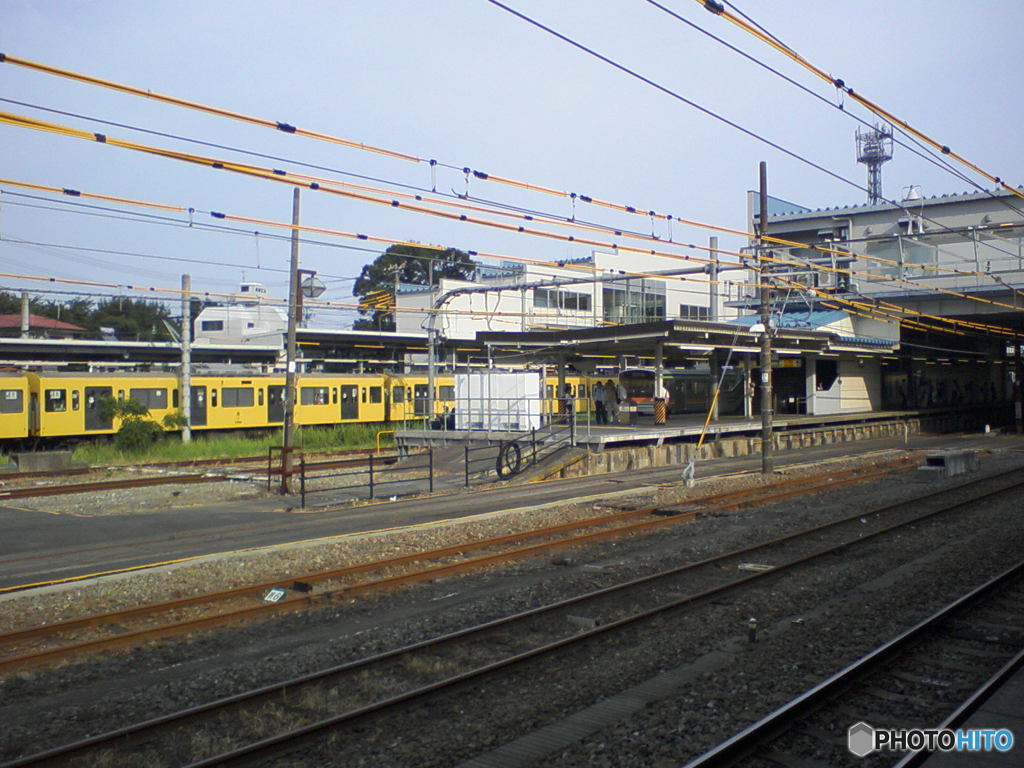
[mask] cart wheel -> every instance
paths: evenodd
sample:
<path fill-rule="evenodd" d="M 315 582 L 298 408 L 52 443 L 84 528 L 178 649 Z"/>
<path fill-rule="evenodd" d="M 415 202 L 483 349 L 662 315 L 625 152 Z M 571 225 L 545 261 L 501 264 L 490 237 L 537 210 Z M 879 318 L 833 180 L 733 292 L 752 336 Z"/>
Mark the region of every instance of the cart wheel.
<path fill-rule="evenodd" d="M 499 477 L 503 479 L 515 475 L 521 470 L 522 464 L 522 457 L 520 447 L 515 443 L 505 443 L 498 452 L 496 469 Z"/>

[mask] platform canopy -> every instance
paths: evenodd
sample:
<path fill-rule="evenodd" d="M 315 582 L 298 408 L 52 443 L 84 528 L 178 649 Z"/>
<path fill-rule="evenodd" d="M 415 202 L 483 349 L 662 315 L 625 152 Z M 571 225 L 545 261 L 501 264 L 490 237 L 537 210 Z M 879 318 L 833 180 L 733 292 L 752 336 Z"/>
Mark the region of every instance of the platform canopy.
<path fill-rule="evenodd" d="M 560 360 L 573 364 L 590 361 L 599 365 L 602 358 L 651 358 L 660 344 L 665 366 L 683 366 L 696 357 L 705 357 L 717 350 L 756 354 L 760 349 L 761 329 L 756 315 L 729 323 L 688 320 L 669 320 L 638 324 L 530 332 L 479 332 L 476 341 L 490 349 L 497 359 L 518 356 L 522 362 L 556 362 Z M 779 355 L 791 355 L 851 353 L 864 356 L 890 354 L 899 346 L 896 340 L 854 336 L 845 331 L 827 327 L 781 327 L 771 327 L 773 351 Z"/>

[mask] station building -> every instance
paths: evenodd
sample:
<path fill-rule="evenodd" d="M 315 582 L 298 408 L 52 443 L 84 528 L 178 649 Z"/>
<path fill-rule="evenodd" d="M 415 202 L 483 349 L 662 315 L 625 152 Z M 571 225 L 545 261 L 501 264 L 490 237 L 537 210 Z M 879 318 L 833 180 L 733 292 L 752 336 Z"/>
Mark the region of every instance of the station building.
<path fill-rule="evenodd" d="M 813 321 L 822 310 L 838 317 L 845 313 L 856 335 L 888 336 L 899 341 L 899 351 L 879 360 L 878 384 L 884 408 L 920 408 L 1000 401 L 1019 396 L 1015 335 L 1024 332 L 1024 201 L 1006 190 L 922 197 L 916 188 L 908 188 L 900 204 L 882 203 L 814 210 L 772 198 L 768 204 L 767 235 L 800 245 L 770 243 L 766 268 L 774 287 L 772 312 L 780 326 Z M 753 191 L 747 195 L 751 230 L 759 227 L 759 198 Z M 750 295 L 737 304 L 752 312 L 757 300 Z M 812 379 L 816 358 L 805 360 L 807 377 Z"/>

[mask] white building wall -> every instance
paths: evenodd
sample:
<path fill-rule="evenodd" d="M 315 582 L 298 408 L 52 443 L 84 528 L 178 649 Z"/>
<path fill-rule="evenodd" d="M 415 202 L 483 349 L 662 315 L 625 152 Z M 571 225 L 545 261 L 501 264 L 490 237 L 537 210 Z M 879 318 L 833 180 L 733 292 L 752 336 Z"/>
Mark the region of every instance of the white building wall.
<path fill-rule="evenodd" d="M 478 282 L 443 279 L 435 291 L 399 293 L 396 329 L 404 333 L 418 333 L 427 328 L 428 309 L 441 296 L 461 288 L 476 289 L 492 285 L 495 290 L 485 292 L 475 291 L 450 296 L 436 322 L 437 330 L 447 338 L 472 339 L 478 331 L 519 331 L 598 326 L 604 322 L 640 322 L 654 318 L 635 308 L 628 316 L 605 304 L 605 297 L 618 291 L 635 304 L 660 303 L 664 319 L 680 318 L 680 307 L 689 308 L 685 317 L 704 320 L 711 316 L 709 276 L 703 273 L 675 276 L 657 276 L 657 272 L 685 269 L 700 269 L 702 263 L 649 255 L 594 252 L 592 263 L 567 266 L 525 265 L 523 272 L 513 276 L 486 279 Z M 736 315 L 735 310 L 725 310 L 720 296 L 718 317 L 723 320 Z M 550 282 L 564 284 L 522 288 Z M 575 283 L 591 275 L 599 279 Z M 585 303 L 585 309 L 575 308 Z"/>

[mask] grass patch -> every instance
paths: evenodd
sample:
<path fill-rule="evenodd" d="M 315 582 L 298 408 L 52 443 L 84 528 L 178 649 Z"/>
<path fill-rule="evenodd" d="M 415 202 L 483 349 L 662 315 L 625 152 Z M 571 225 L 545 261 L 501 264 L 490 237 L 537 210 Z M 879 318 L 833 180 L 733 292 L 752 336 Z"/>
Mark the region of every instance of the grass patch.
<path fill-rule="evenodd" d="M 98 440 L 76 446 L 73 459 L 93 465 L 103 465 L 138 462 L 183 461 L 198 459 L 236 458 L 256 456 L 266 456 L 270 447 L 282 445 L 282 429 L 262 431 L 257 436 L 195 432 L 191 443 L 183 443 L 178 433 L 170 433 L 137 450 L 120 449 L 112 440 Z M 296 443 L 306 452 L 352 449 L 375 450 L 377 442 L 375 437 L 379 431 L 395 428 L 395 425 L 376 424 L 345 424 L 296 428 Z M 381 448 L 394 446 L 393 436 L 388 434 L 381 437 Z"/>

